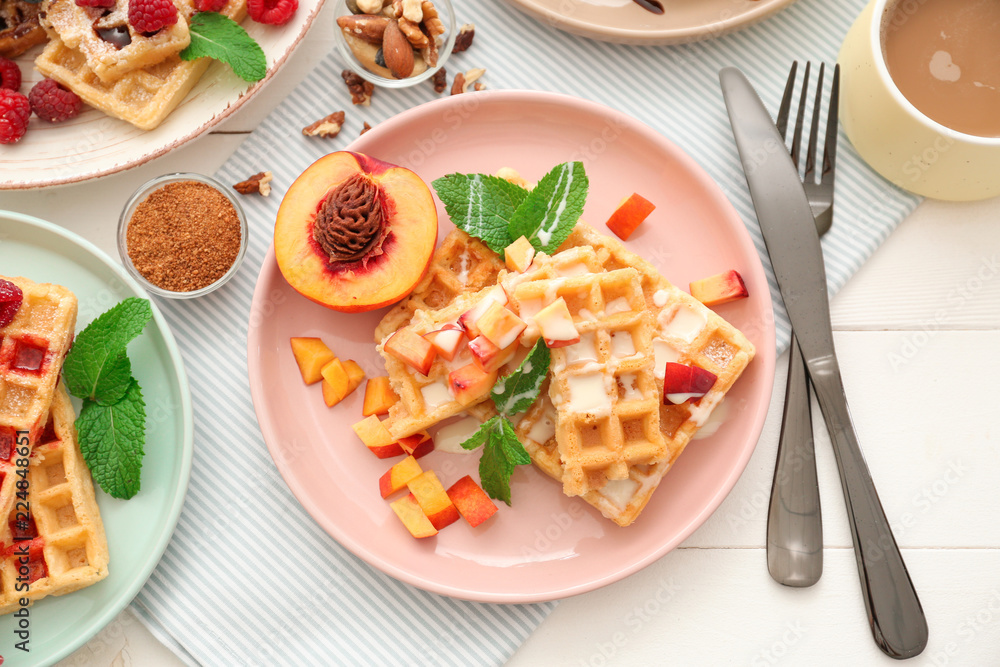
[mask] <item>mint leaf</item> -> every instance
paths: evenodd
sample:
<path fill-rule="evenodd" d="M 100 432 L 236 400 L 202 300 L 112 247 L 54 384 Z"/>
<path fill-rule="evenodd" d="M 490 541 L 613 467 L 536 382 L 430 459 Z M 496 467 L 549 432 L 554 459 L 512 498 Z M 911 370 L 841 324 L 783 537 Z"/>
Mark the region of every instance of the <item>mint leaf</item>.
<path fill-rule="evenodd" d="M 511 237 L 508 232 L 513 215 L 528 195 L 528 191 L 499 177 L 480 174 L 451 174 L 435 180 L 433 185 L 451 220 L 458 228 L 479 239 L 500 255 L 516 237 Z"/>
<path fill-rule="evenodd" d="M 94 392 L 94 399 L 101 405 L 110 406 L 120 401 L 124 396 L 133 380 L 130 360 L 123 351 L 116 360 L 107 364 L 100 376 Z"/>
<path fill-rule="evenodd" d="M 86 399 L 76 424 L 79 434 L 81 452 L 95 479 L 102 489 L 115 498 L 129 499 L 139 491 L 145 432 L 145 406 L 138 384 L 132 379 L 123 397 L 118 403 L 108 406 Z"/>
<path fill-rule="evenodd" d="M 509 507 L 511 503 L 510 479 L 516 466 L 529 465 L 532 460 L 517 437 L 512 424 L 504 417 L 495 417 L 486 423 L 491 425 L 488 432 L 489 436 L 484 447 L 479 466 L 480 480 L 483 488 L 491 498 L 504 501 Z"/>
<path fill-rule="evenodd" d="M 202 57 L 209 57 L 229 64 L 235 74 L 248 82 L 255 82 L 265 78 L 267 66 L 265 54 L 257 42 L 235 21 L 217 12 L 199 12 L 192 17 L 189 24 L 190 43 L 180 54 L 181 59 L 190 61 Z"/>
<path fill-rule="evenodd" d="M 589 183 L 582 162 L 576 162 L 559 164 L 544 177 L 517 208 L 510 222 L 508 233 L 512 240 L 524 235 L 537 251 L 553 254 L 569 235 L 582 214 L 587 195 Z"/>
<path fill-rule="evenodd" d="M 469 450 L 474 450 L 485 444 L 489 436 L 490 430 L 495 426 L 495 422 L 499 419 L 498 415 L 494 417 L 482 424 L 476 432 L 465 441 L 461 443 L 462 448 Z"/>
<path fill-rule="evenodd" d="M 498 381 L 491 392 L 491 397 L 501 415 L 510 416 L 526 410 L 537 398 L 541 387 L 548 373 L 551 358 L 549 349 L 544 343 L 543 339 L 539 338 L 534 347 L 514 372 L 502 380 Z"/>
<path fill-rule="evenodd" d="M 63 376 L 69 390 L 75 396 L 104 403 L 115 402 L 114 397 L 124 395 L 132 376 L 121 377 L 120 358 L 129 342 L 139 334 L 152 317 L 152 310 L 148 300 L 132 297 L 118 304 L 92 322 L 77 337 L 63 364 Z"/>

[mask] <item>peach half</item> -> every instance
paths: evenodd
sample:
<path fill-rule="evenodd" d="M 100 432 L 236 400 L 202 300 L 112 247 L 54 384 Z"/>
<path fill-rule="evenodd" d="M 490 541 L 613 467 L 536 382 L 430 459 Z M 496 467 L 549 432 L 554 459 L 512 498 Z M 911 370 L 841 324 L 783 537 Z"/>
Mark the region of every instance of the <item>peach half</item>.
<path fill-rule="evenodd" d="M 311 300 L 337 311 L 356 312 L 372 310 L 394 303 L 410 293 L 426 271 L 437 240 L 437 216 L 435 203 L 428 187 L 414 172 L 358 153 L 339 151 L 319 159 L 304 171 L 288 189 L 279 208 L 274 229 L 274 249 L 280 272 L 294 289 Z"/>

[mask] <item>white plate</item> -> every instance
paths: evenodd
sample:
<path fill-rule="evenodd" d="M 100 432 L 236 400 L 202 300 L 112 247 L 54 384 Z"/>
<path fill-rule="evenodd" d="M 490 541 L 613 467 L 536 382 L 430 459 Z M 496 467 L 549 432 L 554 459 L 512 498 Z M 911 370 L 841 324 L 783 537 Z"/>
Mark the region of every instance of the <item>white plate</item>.
<path fill-rule="evenodd" d="M 264 50 L 269 65 L 265 78 L 252 85 L 239 78 L 224 63 L 214 62 L 189 95 L 155 130 L 145 131 L 89 107 L 77 118 L 63 123 L 51 124 L 32 116 L 26 135 L 16 145 L 0 146 L 0 189 L 26 189 L 74 183 L 111 174 L 143 164 L 200 135 L 233 113 L 272 79 L 302 39 L 325 0 L 301 0 L 296 14 L 288 24 L 278 27 L 256 23 L 248 17 L 241 24 Z M 21 92 L 27 95 L 34 83 L 44 78 L 32 66 L 40 46 L 17 58 L 24 77 Z"/>

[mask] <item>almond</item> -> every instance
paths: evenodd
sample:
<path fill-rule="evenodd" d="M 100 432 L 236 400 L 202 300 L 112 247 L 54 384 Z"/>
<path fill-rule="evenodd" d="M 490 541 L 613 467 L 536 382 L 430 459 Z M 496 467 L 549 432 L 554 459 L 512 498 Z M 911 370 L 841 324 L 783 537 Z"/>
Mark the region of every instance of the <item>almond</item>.
<path fill-rule="evenodd" d="M 391 20 L 385 28 L 383 35 L 383 41 L 382 46 L 384 59 L 387 67 L 396 79 L 403 79 L 408 77 L 412 74 L 414 67 L 414 54 L 411 44 L 401 30 L 396 20 Z"/>
<path fill-rule="evenodd" d="M 382 17 L 363 15 L 346 15 L 338 18 L 337 23 L 341 30 L 372 44 L 381 45 L 383 41 L 383 33 L 390 19 Z"/>

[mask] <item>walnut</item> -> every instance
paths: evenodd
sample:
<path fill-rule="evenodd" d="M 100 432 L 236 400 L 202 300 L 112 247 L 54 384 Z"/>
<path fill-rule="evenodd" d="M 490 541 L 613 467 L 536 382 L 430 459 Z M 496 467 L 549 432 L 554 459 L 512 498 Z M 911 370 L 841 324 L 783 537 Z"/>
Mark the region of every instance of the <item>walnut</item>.
<path fill-rule="evenodd" d="M 271 189 L 269 184 L 273 177 L 271 171 L 264 171 L 256 174 L 241 182 L 234 185 L 233 188 L 241 194 L 247 195 L 257 193 L 265 197 L 269 196 Z"/>
<path fill-rule="evenodd" d="M 438 62 L 439 50 L 437 39 L 435 38 L 428 37 L 426 45 L 420 49 L 421 55 L 428 67 L 436 67 Z"/>
<path fill-rule="evenodd" d="M 360 136 L 372 129 L 372 127 L 366 120 L 363 125 L 363 127 L 359 135 Z"/>
<path fill-rule="evenodd" d="M 306 136 L 317 136 L 325 138 L 334 138 L 339 134 L 345 121 L 345 111 L 337 111 L 303 128 L 302 133 Z"/>
<path fill-rule="evenodd" d="M 378 14 L 382 11 L 383 5 L 383 0 L 356 0 L 356 4 L 358 8 L 362 13 L 371 15 Z"/>
<path fill-rule="evenodd" d="M 422 4 L 422 0 L 395 0 L 401 3 L 400 13 L 402 18 L 412 22 L 418 24 L 424 20 Z"/>
<path fill-rule="evenodd" d="M 371 99 L 374 89 L 374 84 L 365 80 L 356 73 L 350 70 L 344 69 L 341 75 L 347 86 L 352 96 L 352 102 L 356 105 L 370 106 Z"/>
<path fill-rule="evenodd" d="M 483 68 L 473 68 L 464 73 L 460 73 L 456 74 L 451 90 L 452 95 L 469 92 L 471 89 L 476 91 L 483 90 L 486 86 L 477 80 L 482 77 L 486 70 Z"/>
<path fill-rule="evenodd" d="M 467 50 L 471 45 L 473 41 L 475 33 L 475 28 L 474 24 L 464 24 L 461 27 L 459 32 L 456 37 L 452 52 L 453 53 L 459 53 Z"/>
<path fill-rule="evenodd" d="M 423 14 L 423 25 L 426 32 L 432 40 L 445 32 L 445 26 L 439 17 L 438 12 L 430 0 L 422 0 L 421 6 Z"/>
<path fill-rule="evenodd" d="M 398 22 L 399 27 L 411 45 L 415 48 L 422 48 L 428 46 L 429 41 L 428 37 L 421 29 L 418 23 L 402 18 Z"/>
<path fill-rule="evenodd" d="M 432 76 L 431 80 L 433 84 L 435 92 L 440 93 L 444 91 L 447 87 L 447 74 L 446 69 L 443 67 L 438 70 Z"/>
<path fill-rule="evenodd" d="M 373 257 L 382 254 L 381 246 L 388 233 L 388 226 L 384 221 L 378 186 L 363 174 L 357 173 L 333 190 L 322 203 L 317 213 L 313 232 L 314 238 L 330 259 L 331 263 L 345 263 L 361 261 L 363 266 Z"/>

